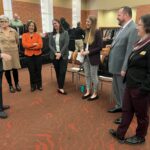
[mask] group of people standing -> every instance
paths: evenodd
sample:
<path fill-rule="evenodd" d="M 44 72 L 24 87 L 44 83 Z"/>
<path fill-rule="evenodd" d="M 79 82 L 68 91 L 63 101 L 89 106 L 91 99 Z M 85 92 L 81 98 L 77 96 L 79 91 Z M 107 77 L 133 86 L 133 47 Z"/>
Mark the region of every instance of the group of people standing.
<path fill-rule="evenodd" d="M 108 111 L 109 113 L 122 112 L 122 117 L 114 121 L 120 124 L 117 130 L 110 129 L 110 134 L 121 142 L 132 144 L 137 144 L 145 142 L 145 137 L 147 132 L 149 120 L 148 117 L 148 99 L 150 99 L 150 27 L 150 13 L 141 17 L 137 25 L 132 21 L 132 11 L 130 7 L 126 6 L 119 9 L 117 19 L 118 23 L 121 27 L 110 46 L 109 63 L 109 72 L 113 74 L 113 91 L 116 102 L 116 106 Z M 84 68 L 86 84 L 86 91 L 82 97 L 85 100 L 92 101 L 99 98 L 98 91 L 98 69 L 100 62 L 100 52 L 103 46 L 101 31 L 96 29 L 97 23 L 97 19 L 93 16 L 89 16 L 86 21 L 85 36 L 83 40 L 83 48 L 80 49 L 80 53 L 84 58 L 83 66 Z M 17 45 L 18 41 L 18 37 L 16 31 L 9 27 L 9 19 L 6 17 L 2 17 L 0 21 L 1 22 L 0 39 L 1 56 L 0 61 L 3 61 L 3 70 L 5 70 L 5 74 L 10 88 L 10 92 L 21 91 L 18 78 L 18 71 L 16 70 L 20 68 L 18 49 Z M 53 25 L 53 30 L 49 35 L 50 58 L 52 61 L 55 69 L 58 87 L 57 92 L 66 96 L 67 93 L 64 89 L 64 85 L 67 68 L 69 49 L 68 51 L 69 37 L 68 32 L 64 30 L 61 23 L 58 19 L 54 19 L 52 23 Z M 43 45 L 41 36 L 37 32 L 36 22 L 30 21 L 27 24 L 27 33 L 22 34 L 22 43 L 25 50 L 24 54 L 27 58 L 31 89 L 32 93 L 35 89 L 42 90 L 42 77 L 41 73 L 42 67 L 41 49 Z M 125 135 L 135 113 L 138 125 L 135 136 L 124 139 Z M 2 97 L 0 97 L 0 118 L 6 118 L 7 114 L 3 111 L 10 106 L 4 106 L 2 102 Z M 14 88 L 11 81 L 10 71 L 12 69 L 16 88 Z M 1 85 L 2 73 L 0 69 L 0 83 Z"/>

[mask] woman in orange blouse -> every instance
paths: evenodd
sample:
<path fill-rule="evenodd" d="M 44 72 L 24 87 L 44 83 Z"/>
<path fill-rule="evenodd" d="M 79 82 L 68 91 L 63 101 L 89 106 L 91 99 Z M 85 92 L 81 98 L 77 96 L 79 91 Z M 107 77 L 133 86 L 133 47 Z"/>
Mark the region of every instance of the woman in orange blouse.
<path fill-rule="evenodd" d="M 22 39 L 22 44 L 25 49 L 25 51 L 24 53 L 28 60 L 28 67 L 30 76 L 30 80 L 31 90 L 32 92 L 36 90 L 36 88 L 41 91 L 42 89 L 42 78 L 41 74 L 42 66 L 42 59 L 41 55 L 42 53 L 41 49 L 43 45 L 42 39 L 40 35 L 37 32 L 37 28 L 35 22 L 31 21 L 30 20 L 27 24 L 27 30 L 28 32 L 23 34 Z"/>

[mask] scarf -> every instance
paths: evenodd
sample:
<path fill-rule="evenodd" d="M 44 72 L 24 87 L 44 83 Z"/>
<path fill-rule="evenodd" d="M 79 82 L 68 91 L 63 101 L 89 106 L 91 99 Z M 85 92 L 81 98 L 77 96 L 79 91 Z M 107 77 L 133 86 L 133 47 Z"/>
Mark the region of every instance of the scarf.
<path fill-rule="evenodd" d="M 140 40 L 136 43 L 135 44 L 133 50 L 135 51 L 140 49 L 145 46 L 145 45 L 150 44 L 150 37 L 149 35 L 146 39 L 142 40 Z"/>

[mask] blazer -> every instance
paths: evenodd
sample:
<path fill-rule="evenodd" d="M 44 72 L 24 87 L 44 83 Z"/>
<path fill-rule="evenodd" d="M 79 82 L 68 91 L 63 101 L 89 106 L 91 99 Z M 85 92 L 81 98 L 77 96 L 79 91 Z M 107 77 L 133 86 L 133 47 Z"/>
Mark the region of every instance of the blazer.
<path fill-rule="evenodd" d="M 68 59 L 69 52 L 68 50 L 69 40 L 69 36 L 67 31 L 62 31 L 64 32 L 60 33 L 59 44 L 60 48 L 60 52 L 62 56 L 63 59 Z M 52 31 L 49 35 L 49 41 L 50 55 L 50 59 L 53 60 L 55 59 L 55 53 L 57 52 L 56 50 L 55 35 L 54 36 Z"/>
<path fill-rule="evenodd" d="M 22 36 L 22 44 L 25 49 L 24 55 L 25 54 L 27 56 L 40 55 L 42 53 L 41 49 L 43 46 L 42 38 L 41 37 L 38 33 L 34 33 L 32 37 L 31 39 L 31 37 L 29 31 L 28 33 L 24 33 Z M 38 43 L 38 46 L 35 46 L 34 49 L 28 49 L 33 47 L 33 43 Z"/>
<path fill-rule="evenodd" d="M 132 20 L 122 31 L 115 40 L 115 42 L 112 46 L 111 51 L 110 49 L 109 60 L 109 64 L 108 62 L 109 68 L 109 72 L 113 74 L 120 74 L 122 70 L 125 71 L 126 71 L 127 67 L 127 63 L 129 55 L 130 55 L 133 48 L 134 44 L 138 39 L 136 27 L 135 23 Z"/>
<path fill-rule="evenodd" d="M 100 63 L 100 52 L 102 48 L 102 40 L 101 31 L 97 29 L 95 33 L 95 37 L 93 42 L 90 46 L 89 44 L 89 54 L 88 55 L 90 62 L 91 65 L 99 65 Z M 84 43 L 84 49 L 86 47 L 86 43 Z"/>
<path fill-rule="evenodd" d="M 132 52 L 130 56 L 129 57 L 128 62 L 128 66 L 126 74 L 124 80 L 125 83 L 126 81 L 126 86 L 129 87 L 133 87 L 140 88 L 140 90 L 145 91 L 149 91 L 150 93 L 150 43 L 149 43 L 142 48 L 138 50 Z"/>

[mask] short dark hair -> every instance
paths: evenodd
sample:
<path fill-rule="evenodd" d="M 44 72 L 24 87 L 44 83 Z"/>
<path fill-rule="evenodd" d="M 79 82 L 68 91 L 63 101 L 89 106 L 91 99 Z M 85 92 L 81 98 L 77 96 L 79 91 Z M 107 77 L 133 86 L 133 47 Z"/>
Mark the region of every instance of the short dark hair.
<path fill-rule="evenodd" d="M 132 9 L 128 6 L 125 6 L 121 7 L 125 13 L 127 13 L 131 18 L 132 16 Z"/>
<path fill-rule="evenodd" d="M 32 22 L 34 25 L 34 32 L 37 32 L 37 27 L 35 22 L 31 20 L 30 19 L 27 23 L 26 28 L 27 32 L 29 32 L 29 27 Z"/>
<path fill-rule="evenodd" d="M 80 22 L 77 22 L 77 27 L 80 27 Z"/>
<path fill-rule="evenodd" d="M 146 33 L 150 33 L 150 14 L 147 14 L 140 17 L 140 18 L 144 25 L 144 28 Z"/>
<path fill-rule="evenodd" d="M 62 33 L 64 30 L 60 22 L 60 20 L 59 20 L 55 18 L 55 19 L 52 20 L 58 22 L 60 26 L 59 33 Z M 55 28 L 53 28 L 53 35 L 55 35 L 57 33 Z"/>

